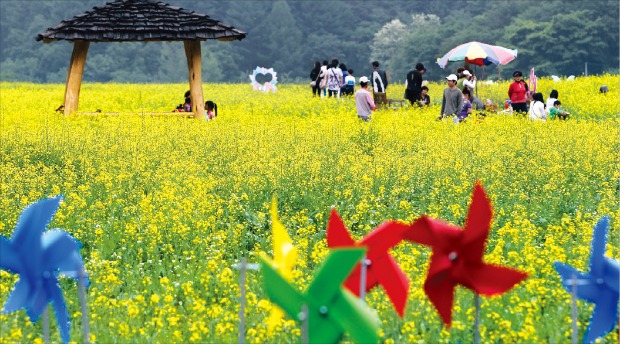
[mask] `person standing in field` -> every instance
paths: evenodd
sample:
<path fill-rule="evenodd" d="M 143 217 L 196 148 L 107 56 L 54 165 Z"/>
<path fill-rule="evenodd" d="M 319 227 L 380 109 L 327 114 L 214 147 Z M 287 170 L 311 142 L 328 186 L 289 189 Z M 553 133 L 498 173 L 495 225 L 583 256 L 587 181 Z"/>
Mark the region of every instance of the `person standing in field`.
<path fill-rule="evenodd" d="M 338 59 L 332 60 L 331 68 L 328 69 L 326 74 L 327 82 L 327 87 L 328 97 L 337 96 L 335 97 L 340 97 L 340 89 L 343 82 L 342 81 L 343 75 L 342 71 L 339 67 Z"/>
<path fill-rule="evenodd" d="M 463 88 L 463 83 L 465 79 L 465 75 L 463 73 L 466 69 L 465 67 L 461 66 L 459 67 L 458 67 L 456 71 L 457 81 L 456 87 L 462 90 Z"/>
<path fill-rule="evenodd" d="M 463 70 L 462 74 L 464 78 L 462 82 L 463 88 L 467 87 L 470 91 L 472 95 L 475 90 L 476 82 L 476 78 L 469 70 L 465 69 L 466 70 Z"/>
<path fill-rule="evenodd" d="M 354 72 L 352 69 L 348 69 L 348 71 L 347 75 L 344 80 L 344 85 L 341 89 L 341 94 L 344 95 L 352 95 L 354 94 L 355 84 L 355 76 L 354 78 L 353 73 Z"/>
<path fill-rule="evenodd" d="M 342 75 L 343 85 L 342 84 L 341 87 L 344 86 L 345 81 L 344 81 L 348 75 L 348 69 L 347 67 L 344 63 L 340 63 L 338 67 L 341 69 L 343 76 Z"/>
<path fill-rule="evenodd" d="M 511 103 L 513 111 L 519 113 L 524 114 L 528 113 L 527 102 L 527 92 L 530 90 L 524 80 L 522 80 L 522 72 L 516 70 L 513 74 L 514 82 L 510 84 L 509 88 L 508 93 Z"/>
<path fill-rule="evenodd" d="M 367 89 L 368 84 L 369 80 L 365 75 L 359 78 L 361 88 L 355 92 L 355 98 L 356 108 L 358 116 L 361 120 L 366 122 L 370 121 L 370 117 L 372 113 L 372 111 L 377 110 L 371 94 Z"/>
<path fill-rule="evenodd" d="M 476 82 L 476 78 L 469 70 L 465 69 L 461 72 L 464 77 L 462 82 L 463 90 L 468 89 L 470 92 L 470 99 L 472 106 L 475 110 L 485 110 L 486 106 L 475 94 Z"/>
<path fill-rule="evenodd" d="M 320 61 L 316 61 L 313 68 L 310 73 L 310 79 L 315 82 L 314 86 L 311 86 L 312 90 L 313 96 L 320 96 L 320 83 L 321 65 Z"/>
<path fill-rule="evenodd" d="M 422 63 L 417 63 L 414 69 L 409 72 L 406 77 L 406 82 L 405 99 L 409 100 L 410 104 L 412 105 L 420 99 L 420 95 L 422 90 L 422 84 L 423 80 L 422 76 L 426 70 Z"/>
<path fill-rule="evenodd" d="M 372 64 L 373 70 L 371 80 L 371 84 L 375 93 L 385 93 L 388 85 L 387 75 L 385 71 L 379 68 L 379 62 L 375 60 Z"/>
<path fill-rule="evenodd" d="M 318 83 L 320 90 L 321 97 L 325 97 L 326 95 L 327 80 L 326 75 L 327 77 L 327 70 L 329 66 L 329 64 L 327 60 L 323 60 L 319 77 L 318 82 Z"/>
<path fill-rule="evenodd" d="M 451 74 L 446 78 L 448 86 L 445 88 L 443 94 L 441 111 L 438 120 L 448 117 L 456 116 L 460 111 L 463 107 L 463 103 L 464 104 L 462 91 L 455 86 L 458 80 L 457 76 L 455 74 Z"/>

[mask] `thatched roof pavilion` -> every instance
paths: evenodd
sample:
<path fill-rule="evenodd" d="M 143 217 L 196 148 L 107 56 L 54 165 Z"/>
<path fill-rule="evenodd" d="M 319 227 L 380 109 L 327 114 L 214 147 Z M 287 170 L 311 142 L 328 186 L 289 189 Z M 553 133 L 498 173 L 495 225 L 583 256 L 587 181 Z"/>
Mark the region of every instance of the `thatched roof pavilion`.
<path fill-rule="evenodd" d="M 246 37 L 246 33 L 211 18 L 209 16 L 153 0 L 116 0 L 62 22 L 37 36 L 35 40 L 47 43 L 59 40 L 73 41 L 74 46 L 67 78 L 64 105 L 65 115 L 78 110 L 79 95 L 86 58 L 90 42 L 138 42 L 161 41 L 183 41 L 188 64 L 190 89 L 192 100 L 192 111 L 196 117 L 204 116 L 204 103 L 202 91 L 201 68 L 201 51 L 200 40 L 215 39 L 225 41 L 240 40 Z"/>

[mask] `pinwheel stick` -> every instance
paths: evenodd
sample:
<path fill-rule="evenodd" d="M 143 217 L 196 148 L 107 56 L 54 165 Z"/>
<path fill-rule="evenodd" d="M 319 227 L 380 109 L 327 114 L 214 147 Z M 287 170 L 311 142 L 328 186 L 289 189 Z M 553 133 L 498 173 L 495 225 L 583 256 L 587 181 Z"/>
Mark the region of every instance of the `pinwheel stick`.
<path fill-rule="evenodd" d="M 480 297 L 478 293 L 474 293 L 475 316 L 474 323 L 474 343 L 476 344 L 480 344 L 481 342 L 480 334 L 479 330 L 480 308 Z"/>
<path fill-rule="evenodd" d="M 240 270 L 240 298 L 239 321 L 239 332 L 238 339 L 239 343 L 245 343 L 245 328 L 244 317 L 245 313 L 246 293 L 246 270 L 253 270 L 255 271 L 259 269 L 259 264 L 248 264 L 246 257 L 242 257 L 240 263 L 234 264 L 233 268 Z"/>
<path fill-rule="evenodd" d="M 365 255 L 361 261 L 361 265 L 360 270 L 361 268 L 360 277 L 360 298 L 363 302 L 365 300 L 366 292 L 366 287 L 367 271 L 368 267 L 371 263 L 371 261 L 365 258 L 367 257 Z"/>
<path fill-rule="evenodd" d="M 82 318 L 83 340 L 84 344 L 90 344 L 89 325 L 89 320 L 87 311 L 86 292 L 85 282 L 86 275 L 84 270 L 80 268 L 78 279 L 79 298 L 80 298 Z"/>
<path fill-rule="evenodd" d="M 43 331 L 44 341 L 45 344 L 49 344 L 49 326 L 48 311 L 48 307 L 46 306 L 42 314 Z"/>
<path fill-rule="evenodd" d="M 572 280 L 571 295 L 571 304 L 572 326 L 572 344 L 578 344 L 578 331 L 577 316 L 578 318 L 577 309 L 577 287 L 578 281 L 576 275 L 573 274 Z"/>
<path fill-rule="evenodd" d="M 298 317 L 301 322 L 301 343 L 304 344 L 308 344 L 309 342 L 309 331 L 308 320 L 309 316 L 308 312 L 308 308 L 306 304 L 303 304 L 301 308 L 301 312 L 299 313 Z"/>
<path fill-rule="evenodd" d="M 240 296 L 239 319 L 239 328 L 238 343 L 241 344 L 245 343 L 245 338 L 244 334 L 245 330 L 244 318 L 246 297 L 245 292 L 245 286 L 246 258 L 242 257 L 239 265 L 240 273 Z"/>

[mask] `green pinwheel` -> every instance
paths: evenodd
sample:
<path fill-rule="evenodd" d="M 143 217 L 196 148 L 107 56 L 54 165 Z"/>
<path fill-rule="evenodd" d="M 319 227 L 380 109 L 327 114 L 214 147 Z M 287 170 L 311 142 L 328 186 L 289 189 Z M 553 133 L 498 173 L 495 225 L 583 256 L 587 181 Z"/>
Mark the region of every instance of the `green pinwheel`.
<path fill-rule="evenodd" d="M 346 331 L 354 342 L 378 343 L 378 327 L 380 322 L 375 312 L 341 285 L 366 252 L 366 248 L 343 248 L 332 250 L 316 275 L 313 282 L 304 293 L 299 292 L 297 288 L 279 274 L 269 259 L 262 256 L 262 267 L 265 290 L 270 299 L 279 306 L 291 317 L 297 320 L 305 304 L 307 311 L 308 342 L 313 343 L 334 343 L 339 341 Z"/>

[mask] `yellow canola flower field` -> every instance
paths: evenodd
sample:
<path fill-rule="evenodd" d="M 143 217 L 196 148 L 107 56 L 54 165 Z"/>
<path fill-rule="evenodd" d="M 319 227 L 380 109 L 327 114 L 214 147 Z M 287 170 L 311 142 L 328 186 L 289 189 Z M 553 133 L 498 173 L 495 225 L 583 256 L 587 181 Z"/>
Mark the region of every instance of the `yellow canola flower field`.
<path fill-rule="evenodd" d="M 557 260 L 586 270 L 593 226 L 605 214 L 612 219 L 606 256 L 618 259 L 619 202 L 619 76 L 607 75 L 556 82 L 541 77 L 537 87 L 547 97 L 550 89 L 558 89 L 564 108 L 573 113 L 569 121 L 532 122 L 520 116 L 490 114 L 456 125 L 449 121 L 436 121 L 444 84 L 430 83 L 432 106 L 422 109 L 411 107 L 377 110 L 369 124 L 357 120 L 353 99 L 313 99 L 308 85 L 279 85 L 277 94 L 253 91 L 250 85 L 204 84 L 205 99 L 218 103 L 218 117 L 211 122 L 174 116 L 153 116 L 148 113 L 171 111 L 181 102 L 188 85 L 83 84 L 79 110 L 102 113 L 64 116 L 54 111 L 63 101 L 64 86 L 0 82 L 0 235 L 10 237 L 22 208 L 38 199 L 63 194 L 65 198 L 49 227 L 67 230 L 83 244 L 82 253 L 92 282 L 87 295 L 92 342 L 222 343 L 238 341 L 239 272 L 234 266 L 244 255 L 253 264 L 262 250 L 273 257 L 269 210 L 273 195 L 277 195 L 279 217 L 299 252 L 292 278 L 300 289 L 310 284 L 312 273 L 328 253 L 324 230 L 330 210 L 334 206 L 357 241 L 387 219 L 411 222 L 424 214 L 463 226 L 474 182 L 480 180 L 493 203 L 494 215 L 484 260 L 526 271 L 531 277 L 502 296 L 482 299 L 480 334 L 484 343 L 558 343 L 571 341 L 571 301 L 551 263 Z M 382 321 L 381 339 L 387 343 L 453 343 L 473 341 L 474 304 L 472 291 L 457 287 L 452 328 L 445 328 L 422 288 L 431 251 L 425 247 L 403 241 L 391 251 L 412 283 L 404 319 L 399 318 L 381 288 L 368 293 L 367 301 Z M 300 341 L 300 326 L 287 316 L 271 329 L 266 324 L 273 307 L 263 291 L 260 272 L 248 271 L 245 322 L 247 342 L 272 343 Z M 0 315 L 0 343 L 42 341 L 42 322 L 31 324 L 24 311 Z M 60 280 L 71 319 L 71 340 L 81 342 L 81 317 L 76 284 L 69 279 Z M 479 95 L 501 104 L 507 96 L 508 82 L 490 85 L 479 83 Z M 5 302 L 18 276 L 0 271 L 0 305 Z M 583 336 L 593 305 L 579 300 L 579 336 Z M 401 98 L 404 85 L 391 85 L 388 98 Z M 617 330 L 601 339 L 601 343 L 617 343 Z M 51 341 L 60 340 L 52 315 Z M 597 92 L 602 84 L 609 86 L 607 95 Z"/>

